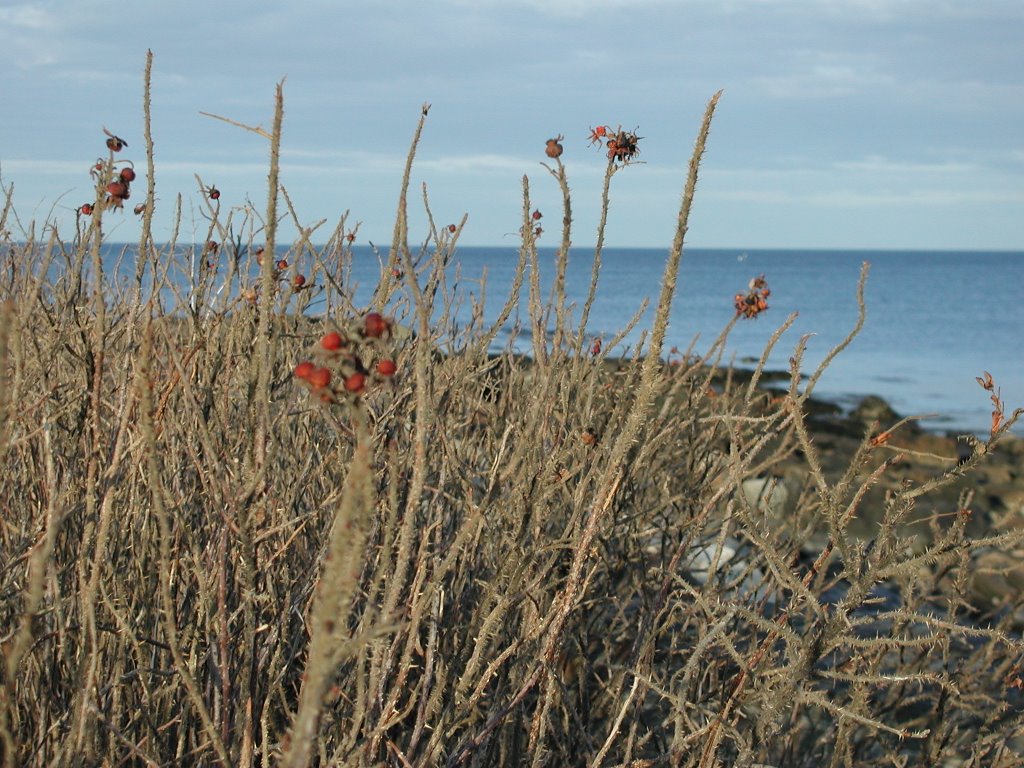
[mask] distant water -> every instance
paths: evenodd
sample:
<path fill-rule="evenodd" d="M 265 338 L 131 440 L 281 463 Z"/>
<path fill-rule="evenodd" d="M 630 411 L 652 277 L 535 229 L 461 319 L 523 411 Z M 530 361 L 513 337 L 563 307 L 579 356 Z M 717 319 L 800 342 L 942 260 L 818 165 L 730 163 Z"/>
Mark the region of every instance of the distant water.
<path fill-rule="evenodd" d="M 863 331 L 829 368 L 818 385 L 817 393 L 849 408 L 865 394 L 879 394 L 903 415 L 937 414 L 921 422 L 926 428 L 942 431 L 984 433 L 988 428 L 991 409 L 988 397 L 974 379 L 987 369 L 1001 387 L 1008 411 L 1024 403 L 1024 252 L 803 251 L 748 249 L 686 249 L 666 346 L 684 349 L 698 336 L 695 352 L 704 352 L 733 315 L 733 295 L 745 289 L 750 279 L 764 273 L 771 290 L 770 309 L 758 319 L 740 322 L 730 336 L 726 358 L 748 367 L 759 356 L 772 332 L 794 311 L 800 315 L 770 356 L 769 368 L 785 370 L 801 335 L 810 334 L 803 370 L 810 371 L 856 323 L 856 282 L 863 261 L 872 264 L 865 292 L 868 313 Z M 608 342 L 630 319 L 646 296 L 652 305 L 638 328 L 650 328 L 666 255 L 665 249 L 605 249 L 601 277 L 587 332 Z M 451 276 L 459 275 L 459 287 L 476 298 L 480 295 L 479 278 L 487 270 L 485 317 L 494 318 L 507 295 L 517 259 L 515 246 L 458 249 Z M 567 293 L 579 312 L 589 286 L 593 250 L 579 247 L 570 252 Z M 358 301 L 366 301 L 380 274 L 380 262 L 369 248 L 356 247 L 352 277 Z M 554 262 L 554 249 L 541 249 L 542 282 L 549 286 Z M 525 332 L 516 341 L 522 352 L 530 349 L 525 297 L 520 316 Z M 624 346 L 637 344 L 639 329 L 625 339 Z M 314 275 L 311 263 L 301 263 L 300 270 Z M 122 262 L 121 272 L 130 271 L 129 259 Z"/>
<path fill-rule="evenodd" d="M 824 373 L 816 393 L 851 408 L 865 394 L 880 394 L 902 415 L 937 414 L 920 422 L 929 429 L 982 433 L 988 430 L 991 409 L 987 394 L 974 379 L 989 370 L 1000 386 L 1008 410 L 1024 403 L 1024 253 L 986 252 L 825 251 L 692 249 L 685 252 L 666 345 L 685 349 L 697 335 L 696 352 L 705 350 L 734 314 L 733 295 L 745 289 L 750 279 L 764 273 L 771 289 L 770 310 L 757 319 L 740 321 L 729 337 L 727 356 L 747 367 L 759 357 L 770 336 L 792 311 L 800 314 L 769 357 L 770 368 L 785 370 L 801 336 L 810 334 L 803 370 L 810 371 L 853 327 L 857 318 L 856 287 L 862 262 L 871 264 L 865 291 L 867 315 L 863 331 Z M 607 249 L 603 255 L 602 277 L 588 329 L 608 339 L 626 324 L 646 296 L 655 304 L 666 253 L 660 249 Z M 463 249 L 459 255 L 466 276 L 489 270 L 487 307 L 494 313 L 514 267 L 515 251 L 495 249 Z M 570 298 L 582 305 L 589 282 L 593 251 L 572 251 L 568 276 Z M 653 308 L 638 327 L 649 328 L 653 320 Z M 626 343 L 637 343 L 639 331 L 627 336 Z M 549 266 L 555 257 L 553 251 L 544 254 Z"/>

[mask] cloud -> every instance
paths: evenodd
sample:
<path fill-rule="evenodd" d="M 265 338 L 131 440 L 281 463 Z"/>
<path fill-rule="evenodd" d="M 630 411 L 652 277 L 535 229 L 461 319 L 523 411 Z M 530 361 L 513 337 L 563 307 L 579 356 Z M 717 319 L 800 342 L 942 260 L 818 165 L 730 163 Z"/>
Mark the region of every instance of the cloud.
<path fill-rule="evenodd" d="M 59 60 L 52 35 L 59 26 L 57 17 L 42 8 L 37 4 L 23 4 L 5 8 L 0 6 L 0 60 L 6 60 L 13 64 L 16 70 L 23 71 L 53 64 Z"/>
<path fill-rule="evenodd" d="M 11 172 L 38 175 L 58 175 L 65 176 L 78 174 L 88 178 L 89 165 L 78 161 L 72 161 L 48 159 L 6 159 L 0 161 L 0 172 L 7 173 Z"/>
<path fill-rule="evenodd" d="M 498 172 L 521 173 L 528 169 L 536 168 L 534 159 L 493 153 L 480 153 L 476 154 L 446 156 L 418 161 L 415 166 L 427 170 L 459 173 L 472 172 L 489 173 Z"/>
<path fill-rule="evenodd" d="M 781 186 L 777 188 L 714 189 L 705 191 L 702 196 L 719 200 L 752 203 L 762 205 L 805 206 L 809 208 L 835 208 L 952 207 L 973 204 L 1024 204 L 1024 192 L 1012 190 L 978 189 L 911 189 L 904 191 L 882 190 L 858 190 L 846 189 L 797 191 Z"/>
<path fill-rule="evenodd" d="M 861 160 L 853 161 L 840 161 L 833 164 L 837 170 L 871 174 L 898 174 L 902 176 L 917 175 L 938 175 L 971 173 L 978 170 L 979 166 L 973 163 L 950 161 L 931 163 L 892 160 L 879 155 L 870 155 Z"/>
<path fill-rule="evenodd" d="M 0 24 L 8 25 L 24 30 L 44 31 L 54 28 L 56 24 L 55 16 L 42 9 L 38 4 L 24 4 L 5 8 L 0 7 Z"/>
<path fill-rule="evenodd" d="M 756 75 L 752 79 L 753 84 L 769 96 L 778 99 L 836 98 L 890 87 L 896 82 L 893 76 L 881 71 L 882 63 L 876 55 L 863 53 L 847 53 L 824 50 L 803 49 L 789 52 L 771 64 L 777 71 L 771 74 Z"/>

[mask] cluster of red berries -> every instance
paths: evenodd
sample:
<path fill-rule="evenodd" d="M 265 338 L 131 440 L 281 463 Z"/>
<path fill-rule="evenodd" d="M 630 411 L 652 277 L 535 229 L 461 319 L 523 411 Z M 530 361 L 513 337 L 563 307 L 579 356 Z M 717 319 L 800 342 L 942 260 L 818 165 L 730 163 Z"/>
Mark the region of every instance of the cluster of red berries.
<path fill-rule="evenodd" d="M 737 293 L 734 298 L 734 304 L 737 315 L 747 318 L 755 318 L 760 314 L 768 309 L 767 300 L 771 294 L 763 274 L 750 280 L 747 293 Z"/>
<path fill-rule="evenodd" d="M 290 263 L 285 259 L 280 259 L 275 262 L 273 273 L 273 280 L 278 281 L 284 277 L 284 273 L 288 268 Z M 298 292 L 308 288 L 306 277 L 302 273 L 297 273 L 292 277 L 291 284 L 293 291 Z"/>
<path fill-rule="evenodd" d="M 289 262 L 285 259 L 278 259 L 274 264 L 272 270 L 272 278 L 275 283 L 288 279 L 285 273 L 289 266 Z M 308 283 L 305 275 L 296 272 L 290 280 L 290 286 L 293 292 L 297 293 L 312 288 L 313 284 Z M 253 285 L 242 291 L 242 297 L 255 306 L 259 300 L 258 286 Z M 264 252 L 264 248 L 260 246 L 253 250 L 254 255 L 261 257 Z M 217 245 L 213 240 L 207 244 L 207 250 L 211 250 L 210 245 Z M 207 267 L 214 268 L 212 263 L 207 262 Z"/>
<path fill-rule="evenodd" d="M 123 207 L 123 202 L 130 197 L 130 183 L 135 180 L 136 174 L 133 168 L 129 166 L 121 169 L 118 176 L 106 185 L 107 199 L 107 204 L 119 208 Z"/>
<path fill-rule="evenodd" d="M 121 169 L 105 186 L 106 204 L 122 209 L 124 203 L 130 196 L 130 184 L 136 179 L 137 175 L 131 161 L 126 161 L 127 165 Z M 103 131 L 107 138 L 105 144 L 112 154 L 121 151 L 124 147 L 128 146 L 126 141 L 112 133 L 104 127 Z M 110 160 L 105 161 L 101 158 L 96 161 L 90 169 L 90 175 L 99 182 L 108 173 L 107 169 L 113 165 L 112 156 Z M 91 216 L 94 211 L 94 205 L 90 203 L 84 203 L 75 211 L 79 215 Z M 135 207 L 135 213 L 138 214 L 145 210 L 145 204 Z"/>
<path fill-rule="evenodd" d="M 136 179 L 136 174 L 129 160 L 129 165 L 121 169 L 116 177 L 106 185 L 107 204 L 122 209 L 124 201 L 130 197 L 130 184 Z M 104 127 L 103 130 L 107 137 L 106 146 L 113 153 L 120 152 L 124 147 L 128 146 L 126 141 L 113 134 Z"/>
<path fill-rule="evenodd" d="M 640 152 L 638 144 L 642 137 L 638 136 L 635 131 L 626 131 L 620 127 L 613 131 L 608 125 L 600 125 L 595 128 L 591 128 L 591 133 L 589 137 L 590 144 L 604 145 L 607 149 L 607 157 L 611 160 L 626 164 L 634 160 Z"/>
<path fill-rule="evenodd" d="M 313 359 L 300 362 L 294 369 L 295 378 L 323 403 L 337 403 L 341 398 L 356 399 L 374 387 L 391 381 L 398 369 L 387 343 L 393 338 L 394 321 L 376 312 L 370 312 L 363 318 L 362 323 L 353 328 L 331 331 L 322 336 L 312 352 Z"/>
<path fill-rule="evenodd" d="M 531 218 L 534 222 L 539 222 L 543 215 L 539 210 L 540 209 L 536 209 L 531 213 Z M 543 227 L 538 223 L 534 227 L 533 234 L 535 238 L 540 237 L 543 232 Z"/>

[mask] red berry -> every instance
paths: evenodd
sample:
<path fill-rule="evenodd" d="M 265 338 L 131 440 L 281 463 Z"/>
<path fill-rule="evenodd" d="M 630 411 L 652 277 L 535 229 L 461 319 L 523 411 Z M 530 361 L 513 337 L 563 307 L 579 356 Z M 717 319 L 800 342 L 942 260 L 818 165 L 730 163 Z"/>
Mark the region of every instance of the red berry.
<path fill-rule="evenodd" d="M 114 152 L 120 152 L 127 144 L 124 140 L 113 136 L 106 140 L 106 144 L 107 148 Z"/>
<path fill-rule="evenodd" d="M 91 215 L 93 211 L 92 204 L 86 203 L 80 207 L 79 212 L 83 215 Z"/>
<path fill-rule="evenodd" d="M 364 320 L 364 332 L 367 337 L 374 338 L 379 338 L 385 334 L 390 328 L 390 322 L 380 314 L 376 312 L 372 312 L 367 314 Z"/>
<path fill-rule="evenodd" d="M 288 268 L 288 263 L 285 259 L 281 259 L 276 262 L 276 268 L 282 271 Z"/>
<path fill-rule="evenodd" d="M 448 228 L 449 232 L 454 234 L 457 230 L 457 226 L 454 224 L 450 224 Z"/>
<path fill-rule="evenodd" d="M 323 336 L 320 342 L 322 348 L 329 351 L 336 351 L 340 349 L 344 346 L 344 341 L 339 333 L 332 331 Z"/>
<path fill-rule="evenodd" d="M 136 205 L 133 212 L 137 215 L 141 215 L 146 209 L 146 203 L 141 203 Z"/>
<path fill-rule="evenodd" d="M 361 393 L 365 387 L 366 375 L 360 372 L 356 372 L 345 378 L 344 386 L 347 391 L 354 393 Z"/>
<path fill-rule="evenodd" d="M 304 287 L 306 280 L 305 276 L 301 274 L 296 274 L 293 279 L 292 283 L 295 290 L 298 290 Z"/>
<path fill-rule="evenodd" d="M 376 370 L 380 375 L 388 377 L 392 376 L 397 372 L 397 367 L 394 361 L 389 359 L 382 359 L 377 363 Z"/>
<path fill-rule="evenodd" d="M 119 181 L 109 182 L 106 189 L 108 193 L 111 197 L 123 200 L 129 196 L 129 192 L 128 185 Z"/>
<path fill-rule="evenodd" d="M 211 186 L 207 191 L 208 195 L 211 200 L 217 200 L 221 197 L 221 192 L 215 187 Z"/>
<path fill-rule="evenodd" d="M 120 172 L 120 179 L 124 182 L 128 183 L 134 181 L 136 178 L 136 173 L 133 168 L 129 167 L 124 167 Z"/>
<path fill-rule="evenodd" d="M 331 372 L 326 368 L 316 368 L 309 373 L 307 380 L 315 389 L 322 389 L 329 385 L 331 378 Z"/>
<path fill-rule="evenodd" d="M 532 219 L 535 221 L 542 219 L 542 215 L 539 209 L 535 209 L 532 214 Z"/>

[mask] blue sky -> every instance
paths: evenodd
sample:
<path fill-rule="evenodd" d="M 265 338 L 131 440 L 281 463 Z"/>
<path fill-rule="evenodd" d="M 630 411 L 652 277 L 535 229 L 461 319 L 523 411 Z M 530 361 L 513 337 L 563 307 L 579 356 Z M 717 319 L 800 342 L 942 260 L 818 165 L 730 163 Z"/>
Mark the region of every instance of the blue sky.
<path fill-rule="evenodd" d="M 435 219 L 442 225 L 468 215 L 463 244 L 509 244 L 520 220 L 522 175 L 529 175 L 535 202 L 546 214 L 557 214 L 558 191 L 540 164 L 546 139 L 561 132 L 575 209 L 575 244 L 593 243 L 604 157 L 586 142 L 589 126 L 605 123 L 639 129 L 643 162 L 614 177 L 609 245 L 660 247 L 670 242 L 689 154 L 706 100 L 724 88 L 703 167 L 687 243 L 697 247 L 731 247 L 1024 249 L 1024 2 L 1013 0 L 394 0 L 379 3 L 300 0 L 287 4 L 236 0 L 115 3 L 90 0 L 0 1 L 0 104 L 0 179 L 15 186 L 15 206 L 22 223 L 53 217 L 64 235 L 71 235 L 75 208 L 92 197 L 88 167 L 102 152 L 104 124 L 130 143 L 123 156 L 142 164 L 142 75 L 147 47 L 154 51 L 153 106 L 158 197 L 157 235 L 168 234 L 174 199 L 183 195 L 185 238 L 205 233 L 195 175 L 223 190 L 222 205 L 264 204 L 267 146 L 261 138 L 200 115 L 202 110 L 269 127 L 275 83 L 285 77 L 283 181 L 305 226 L 326 218 L 325 235 L 344 211 L 361 224 L 359 241 L 389 242 L 404 158 L 423 102 L 433 104 L 413 175 L 411 239 L 426 236 L 420 188 L 426 182 Z M 139 224 L 130 212 L 114 224 L 113 239 L 133 240 Z"/>

